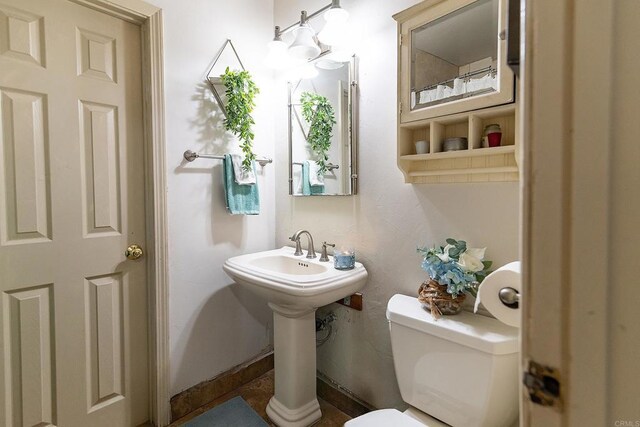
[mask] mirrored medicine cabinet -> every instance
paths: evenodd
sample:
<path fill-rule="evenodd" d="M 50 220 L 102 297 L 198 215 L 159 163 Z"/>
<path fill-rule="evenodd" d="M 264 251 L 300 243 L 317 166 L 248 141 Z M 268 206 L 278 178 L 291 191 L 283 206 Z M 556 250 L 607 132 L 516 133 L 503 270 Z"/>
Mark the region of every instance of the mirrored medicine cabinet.
<path fill-rule="evenodd" d="M 398 23 L 398 166 L 404 175 L 405 182 L 415 184 L 463 183 L 517 181 L 519 177 L 518 158 L 518 128 L 515 77 L 507 62 L 508 0 L 425 0 L 393 16 Z"/>
<path fill-rule="evenodd" d="M 401 122 L 407 122 L 458 113 L 508 103 L 514 100 L 514 75 L 506 63 L 506 42 L 505 38 L 506 4 L 505 0 L 447 0 L 438 2 L 426 1 L 396 16 L 400 23 L 400 82 Z"/>

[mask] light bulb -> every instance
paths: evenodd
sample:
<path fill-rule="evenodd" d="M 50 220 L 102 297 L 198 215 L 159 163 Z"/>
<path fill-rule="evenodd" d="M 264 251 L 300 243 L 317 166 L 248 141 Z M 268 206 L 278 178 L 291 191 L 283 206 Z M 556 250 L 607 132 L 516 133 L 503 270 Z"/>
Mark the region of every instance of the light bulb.
<path fill-rule="evenodd" d="M 327 22 L 336 22 L 345 23 L 349 17 L 349 13 L 344 9 L 340 7 L 333 7 L 325 12 L 324 17 Z"/>
<path fill-rule="evenodd" d="M 281 69 L 285 68 L 289 65 L 290 59 L 287 50 L 288 47 L 286 43 L 281 40 L 273 40 L 268 43 L 268 52 L 267 56 L 265 60 L 265 65 L 270 68 L 275 69 Z"/>
<path fill-rule="evenodd" d="M 321 50 L 314 40 L 314 31 L 305 23 L 294 30 L 295 34 L 295 39 L 288 50 L 290 55 L 295 58 L 308 60 L 315 58 L 320 54 Z"/>
<path fill-rule="evenodd" d="M 325 12 L 324 17 L 326 22 L 323 28 L 318 35 L 318 40 L 326 45 L 333 46 L 343 40 L 347 31 L 347 27 L 346 23 L 350 14 L 338 5 L 335 5 Z"/>

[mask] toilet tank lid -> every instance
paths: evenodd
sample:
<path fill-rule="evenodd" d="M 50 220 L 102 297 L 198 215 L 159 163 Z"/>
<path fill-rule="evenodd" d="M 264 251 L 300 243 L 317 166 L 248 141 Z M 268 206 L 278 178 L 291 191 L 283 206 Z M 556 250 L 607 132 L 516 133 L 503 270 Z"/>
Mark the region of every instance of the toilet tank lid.
<path fill-rule="evenodd" d="M 496 355 L 517 353 L 519 349 L 518 337 L 519 329 L 506 325 L 496 319 L 463 311 L 457 315 L 449 316 L 443 316 L 436 321 L 429 312 L 422 305 L 417 298 L 404 295 L 396 294 L 389 301 L 387 307 L 387 318 L 390 322 L 399 324 L 422 332 L 485 352 Z"/>

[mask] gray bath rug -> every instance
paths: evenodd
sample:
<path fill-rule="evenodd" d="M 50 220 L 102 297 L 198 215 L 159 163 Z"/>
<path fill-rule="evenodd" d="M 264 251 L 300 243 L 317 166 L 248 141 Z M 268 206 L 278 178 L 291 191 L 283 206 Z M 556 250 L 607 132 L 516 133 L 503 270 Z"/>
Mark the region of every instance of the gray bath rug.
<path fill-rule="evenodd" d="M 193 419 L 185 423 L 183 427 L 268 427 L 268 425 L 249 405 L 243 398 L 238 396 L 224 403 L 213 408 Z"/>

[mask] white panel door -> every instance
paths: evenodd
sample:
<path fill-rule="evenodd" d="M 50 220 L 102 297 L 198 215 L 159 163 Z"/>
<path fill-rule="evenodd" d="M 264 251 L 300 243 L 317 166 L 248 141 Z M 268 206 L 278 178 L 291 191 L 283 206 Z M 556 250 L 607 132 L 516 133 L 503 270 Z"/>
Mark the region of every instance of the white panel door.
<path fill-rule="evenodd" d="M 0 0 L 0 427 L 29 426 L 135 426 L 149 420 L 146 273 L 144 260 L 127 260 L 123 251 L 134 242 L 145 248 L 140 27 L 65 0 Z"/>
<path fill-rule="evenodd" d="M 523 256 L 523 361 L 526 368 L 529 360 L 558 370 L 560 385 L 559 408 L 541 405 L 525 393 L 521 423 L 525 427 L 640 426 L 640 395 L 638 391 L 640 342 L 638 261 L 633 256 L 640 242 L 639 212 L 640 150 L 638 139 L 640 132 L 640 86 L 633 84 L 640 68 L 640 25 L 640 2 L 612 0 L 534 1 L 526 1 L 526 54 L 523 101 L 525 154 Z"/>

